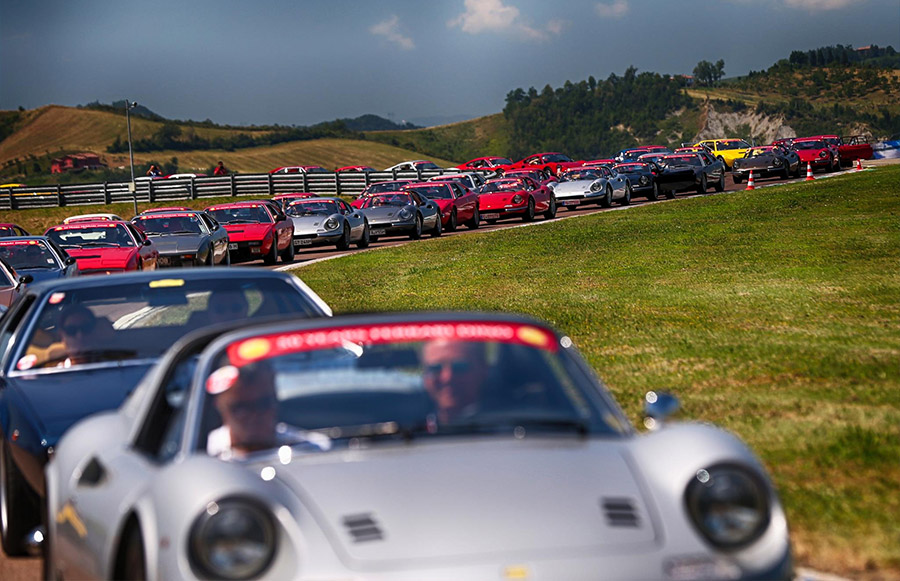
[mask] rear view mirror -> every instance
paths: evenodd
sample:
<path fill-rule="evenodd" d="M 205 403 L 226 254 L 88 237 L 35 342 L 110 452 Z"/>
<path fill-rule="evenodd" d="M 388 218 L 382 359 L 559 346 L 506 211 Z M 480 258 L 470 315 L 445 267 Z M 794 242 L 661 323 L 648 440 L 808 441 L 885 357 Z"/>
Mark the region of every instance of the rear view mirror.
<path fill-rule="evenodd" d="M 676 413 L 680 408 L 680 403 L 677 397 L 667 392 L 650 391 L 645 395 L 644 408 L 644 424 L 649 429 L 656 429 L 661 426 L 662 422 Z"/>

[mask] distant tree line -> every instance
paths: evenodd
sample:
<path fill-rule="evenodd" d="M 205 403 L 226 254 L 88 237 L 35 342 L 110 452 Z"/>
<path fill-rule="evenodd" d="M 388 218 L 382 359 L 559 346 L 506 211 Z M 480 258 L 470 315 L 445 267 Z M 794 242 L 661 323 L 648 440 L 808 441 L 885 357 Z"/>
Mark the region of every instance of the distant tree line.
<path fill-rule="evenodd" d="M 308 127 L 279 127 L 261 135 L 250 135 L 246 133 L 208 138 L 198 135 L 190 126 L 186 132 L 177 122 L 167 121 L 150 137 L 133 140 L 133 150 L 139 152 L 147 152 L 169 150 L 179 151 L 214 150 L 233 151 L 237 149 L 275 145 L 280 143 L 328 138 L 365 139 L 362 133 L 349 131 L 342 121 L 327 122 Z M 128 152 L 128 142 L 117 135 L 115 140 L 106 150 L 110 153 Z"/>
<path fill-rule="evenodd" d="M 548 84 L 540 93 L 532 87 L 527 92 L 521 88 L 508 92 L 503 112 L 511 127 L 509 155 L 516 159 L 538 151 L 560 151 L 577 158 L 590 159 L 655 137 L 659 130 L 658 124 L 666 115 L 691 104 L 691 99 L 683 91 L 684 79 L 648 72 L 638 73 L 636 68 L 630 66 L 621 77 L 612 73 L 605 81 L 596 81 L 592 75 L 587 81 L 573 83 L 568 81 L 561 87 L 554 90 Z"/>
<path fill-rule="evenodd" d="M 867 127 L 874 136 L 888 136 L 900 133 L 900 115 L 892 114 L 888 108 L 884 107 L 873 111 L 860 109 L 835 103 L 830 106 L 815 107 L 807 99 L 794 98 L 786 103 L 760 102 L 756 107 L 756 112 L 770 116 L 783 115 L 792 128 L 800 135 L 839 134 L 848 135 L 854 128 L 862 125 Z"/>
<path fill-rule="evenodd" d="M 843 65 L 860 64 L 868 64 L 879 67 L 888 68 L 900 68 L 900 56 L 891 45 L 883 49 L 875 45 L 862 49 L 855 49 L 850 45 L 837 44 L 806 51 L 792 51 L 788 61 L 793 66 L 825 67 L 835 64 Z"/>

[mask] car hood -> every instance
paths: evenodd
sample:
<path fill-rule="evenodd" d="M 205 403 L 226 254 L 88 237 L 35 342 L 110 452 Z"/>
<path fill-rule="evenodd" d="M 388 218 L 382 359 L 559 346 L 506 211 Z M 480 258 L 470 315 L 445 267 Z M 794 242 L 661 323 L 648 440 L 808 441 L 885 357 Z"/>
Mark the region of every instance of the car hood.
<path fill-rule="evenodd" d="M 616 552 L 653 544 L 656 538 L 653 522 L 621 442 L 561 437 L 524 440 L 472 439 L 370 449 L 363 453 L 332 453 L 314 458 L 315 467 L 299 461 L 279 469 L 278 476 L 309 505 L 332 542 L 355 560 L 369 564 L 408 559 L 424 562 L 458 558 L 473 558 L 487 551 L 523 556 L 558 551 Z"/>
<path fill-rule="evenodd" d="M 558 182 L 553 189 L 557 197 L 564 196 L 568 194 L 581 194 L 590 191 L 591 185 L 596 182 L 603 184 L 602 180 L 578 180 L 574 181 Z"/>
<path fill-rule="evenodd" d="M 75 248 L 67 249 L 68 254 L 76 259 L 80 270 L 91 269 L 116 268 L 124 268 L 128 262 L 138 251 L 138 247 L 89 247 L 85 248 Z"/>
<path fill-rule="evenodd" d="M 48 280 L 55 280 L 60 278 L 64 278 L 65 274 L 64 270 L 57 268 L 48 269 L 42 268 L 19 268 L 15 271 L 20 275 L 31 275 L 33 278 L 33 284 Z"/>
<path fill-rule="evenodd" d="M 320 214 L 298 217 L 290 217 L 291 221 L 293 222 L 295 235 L 314 234 L 318 231 L 324 222 L 328 219 L 330 215 Z"/>
<path fill-rule="evenodd" d="M 820 153 L 828 149 L 805 149 L 803 150 L 796 150 L 800 160 L 805 162 L 814 160 L 819 158 Z"/>
<path fill-rule="evenodd" d="M 7 377 L 7 396 L 9 408 L 18 408 L 22 414 L 21 419 L 29 423 L 39 438 L 46 441 L 45 446 L 53 446 L 65 430 L 77 421 L 93 413 L 117 408 L 150 367 L 152 362 L 135 362 L 123 365 L 97 368 L 71 369 L 64 371 Z"/>
<path fill-rule="evenodd" d="M 735 168 L 739 167 L 746 168 L 767 167 L 772 164 L 775 158 L 775 155 L 762 155 L 749 158 L 743 158 L 735 160 L 733 166 Z"/>
<path fill-rule="evenodd" d="M 402 207 L 398 206 L 381 206 L 383 207 L 366 208 L 361 210 L 369 219 L 370 221 L 375 220 L 380 222 L 383 221 L 400 220 L 397 216 L 402 209 L 409 206 Z"/>
<path fill-rule="evenodd" d="M 170 253 L 193 252 L 197 251 L 204 240 L 204 236 L 200 234 L 180 234 L 176 235 L 150 236 L 150 237 L 160 253 Z"/>
<path fill-rule="evenodd" d="M 253 223 L 251 224 L 228 224 L 224 225 L 230 242 L 252 241 L 261 240 L 269 236 L 273 228 L 272 224 Z"/>

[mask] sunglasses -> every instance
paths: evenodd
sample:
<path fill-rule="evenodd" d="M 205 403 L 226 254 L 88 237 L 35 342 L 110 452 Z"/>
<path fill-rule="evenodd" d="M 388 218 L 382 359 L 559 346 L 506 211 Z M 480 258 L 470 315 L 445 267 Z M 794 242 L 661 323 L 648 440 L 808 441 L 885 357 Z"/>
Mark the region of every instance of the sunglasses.
<path fill-rule="evenodd" d="M 65 335 L 73 336 L 79 333 L 83 335 L 92 332 L 95 326 L 95 321 L 91 320 L 87 320 L 82 323 L 76 324 L 65 325 L 60 328 Z"/>
<path fill-rule="evenodd" d="M 275 409 L 279 400 L 274 396 L 265 396 L 252 400 L 234 402 L 228 406 L 230 412 L 236 416 L 246 416 L 254 414 L 263 413 Z"/>
<path fill-rule="evenodd" d="M 454 375 L 467 373 L 471 368 L 471 364 L 466 361 L 455 361 L 457 362 L 439 363 L 427 365 L 424 369 L 426 374 L 433 375 L 439 375 L 445 368 L 449 368 Z"/>

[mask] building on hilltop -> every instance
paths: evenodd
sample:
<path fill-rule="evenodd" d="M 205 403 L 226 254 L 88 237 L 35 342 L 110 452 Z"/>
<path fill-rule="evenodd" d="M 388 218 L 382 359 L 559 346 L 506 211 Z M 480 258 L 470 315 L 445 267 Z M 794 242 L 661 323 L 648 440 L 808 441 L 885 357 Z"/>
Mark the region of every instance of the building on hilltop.
<path fill-rule="evenodd" d="M 80 153 L 76 154 L 66 155 L 52 160 L 51 169 L 51 173 L 58 173 L 77 172 L 89 169 L 101 169 L 107 166 L 101 160 L 98 154 L 90 153 Z"/>

